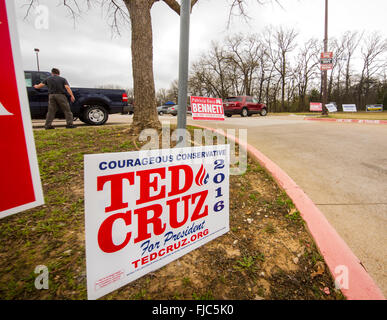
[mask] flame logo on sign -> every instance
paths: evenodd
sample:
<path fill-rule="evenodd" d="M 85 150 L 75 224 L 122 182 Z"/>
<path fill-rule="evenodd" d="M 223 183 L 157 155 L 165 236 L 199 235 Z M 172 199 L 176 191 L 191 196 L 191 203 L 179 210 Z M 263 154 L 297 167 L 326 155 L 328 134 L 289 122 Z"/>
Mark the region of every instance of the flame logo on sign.
<path fill-rule="evenodd" d="M 202 164 L 195 178 L 195 181 L 198 186 L 202 186 L 203 184 L 207 184 L 209 176 L 209 175 L 204 168 L 203 164 Z"/>
<path fill-rule="evenodd" d="M 14 115 L 12 113 L 8 112 L 6 108 L 5 108 L 1 102 L 0 103 L 0 116 Z"/>

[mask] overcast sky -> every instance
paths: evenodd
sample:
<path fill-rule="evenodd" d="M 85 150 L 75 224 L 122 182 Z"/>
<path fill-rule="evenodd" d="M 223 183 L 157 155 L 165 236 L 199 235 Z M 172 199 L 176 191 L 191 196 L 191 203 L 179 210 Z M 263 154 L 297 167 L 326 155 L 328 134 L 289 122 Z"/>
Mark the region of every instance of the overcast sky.
<path fill-rule="evenodd" d="M 61 0 L 40 0 L 39 4 L 49 7 L 49 29 L 39 29 L 35 27 L 36 14 L 33 9 L 27 19 L 23 19 L 26 13 L 25 0 L 16 0 L 17 15 L 24 70 L 37 70 L 34 48 L 40 48 L 40 69 L 49 71 L 53 67 L 59 67 L 72 86 L 93 87 L 100 85 L 114 84 L 126 88 L 132 87 L 130 28 L 128 24 L 121 27 L 121 35 L 113 34 L 109 25 L 106 12 L 97 6 L 84 13 L 77 21 L 75 25 L 68 12 L 59 4 Z M 281 0 L 282 6 L 274 5 L 260 6 L 251 0 L 248 13 L 251 18 L 248 23 L 238 17 L 233 17 L 231 26 L 227 28 L 230 0 L 200 0 L 194 9 L 191 18 L 190 55 L 191 63 L 211 46 L 211 41 L 216 40 L 220 41 L 228 35 L 235 33 L 259 33 L 268 25 L 293 27 L 298 29 L 300 42 L 312 37 L 323 39 L 324 0 Z M 169 88 L 171 82 L 178 78 L 179 16 L 160 1 L 153 6 L 152 13 L 153 22 L 154 68 L 156 89 Z M 329 37 L 339 37 L 347 30 L 378 31 L 387 38 L 387 24 L 386 20 L 387 0 L 330 0 Z"/>

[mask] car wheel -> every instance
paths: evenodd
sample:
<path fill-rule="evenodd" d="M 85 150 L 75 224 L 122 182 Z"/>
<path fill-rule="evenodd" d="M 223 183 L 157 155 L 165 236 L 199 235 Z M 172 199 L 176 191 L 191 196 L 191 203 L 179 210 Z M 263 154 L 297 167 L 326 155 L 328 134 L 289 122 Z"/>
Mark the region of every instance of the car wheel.
<path fill-rule="evenodd" d="M 265 108 L 261 110 L 260 113 L 261 116 L 266 116 L 267 114 L 267 108 L 266 110 Z"/>
<path fill-rule="evenodd" d="M 232 117 L 232 114 L 226 114 L 227 117 Z"/>
<path fill-rule="evenodd" d="M 87 106 L 84 111 L 83 113 L 83 117 L 86 123 L 92 125 L 103 125 L 108 119 L 108 113 L 105 107 L 98 105 L 95 105 L 91 106 Z"/>
<path fill-rule="evenodd" d="M 245 106 L 242 110 L 241 115 L 243 117 L 247 117 L 249 113 L 248 114 L 248 110 Z"/>
<path fill-rule="evenodd" d="M 161 116 L 164 114 L 161 110 L 159 113 L 160 117 Z"/>

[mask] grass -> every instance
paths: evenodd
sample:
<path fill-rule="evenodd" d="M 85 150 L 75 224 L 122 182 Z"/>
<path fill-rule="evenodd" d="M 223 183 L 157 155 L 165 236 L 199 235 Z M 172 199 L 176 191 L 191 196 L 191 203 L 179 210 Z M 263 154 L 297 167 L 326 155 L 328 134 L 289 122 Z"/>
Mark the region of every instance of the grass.
<path fill-rule="evenodd" d="M 140 143 L 132 141 L 130 137 L 123 133 L 125 126 L 110 126 L 101 128 L 84 127 L 73 130 L 60 129 L 49 131 L 40 130 L 34 132 L 36 141 L 39 165 L 45 197 L 45 205 L 10 216 L 0 220 L 0 299 L 76 299 L 87 299 L 86 279 L 84 224 L 83 175 L 83 155 L 103 152 L 105 150 L 116 152 L 136 150 Z M 227 298 L 236 299 L 254 299 L 256 294 L 275 299 L 286 291 L 286 286 L 278 287 L 276 280 L 267 277 L 263 280 L 271 286 L 266 293 L 259 283 L 252 287 L 251 293 L 244 290 L 259 278 L 256 273 L 264 270 L 264 266 L 277 262 L 278 256 L 284 254 L 281 245 L 273 255 L 265 250 L 266 245 L 275 248 L 276 244 L 265 244 L 271 239 L 277 240 L 288 235 L 292 239 L 310 239 L 306 232 L 299 233 L 300 227 L 297 223 L 303 221 L 297 212 L 286 216 L 295 207 L 284 191 L 280 191 L 268 173 L 249 158 L 248 174 L 230 177 L 230 194 L 244 193 L 241 197 L 230 197 L 230 216 L 231 232 L 215 240 L 179 259 L 184 262 L 183 267 L 177 267 L 174 261 L 151 275 L 147 275 L 107 295 L 102 299 L 132 299 L 136 300 L 159 299 L 188 299 L 203 300 L 222 299 L 227 290 Z M 49 271 L 49 290 L 37 290 L 33 284 L 37 275 L 34 272 L 36 265 L 46 265 Z M 305 275 L 304 270 L 322 259 L 314 245 L 304 256 L 305 260 L 300 274 Z M 248 211 L 254 222 L 246 226 L 245 220 Z M 227 248 L 234 248 L 236 256 L 227 257 Z M 324 280 L 333 289 L 332 279 L 326 273 Z M 265 185 L 269 188 L 256 191 L 252 187 Z M 297 297 L 310 298 L 306 289 L 303 294 Z M 295 298 L 293 290 L 286 297 Z M 241 201 L 247 205 L 241 210 Z M 270 217 L 270 221 L 264 219 L 266 214 Z M 316 279 L 316 288 L 320 287 Z M 287 273 L 282 278 L 286 280 Z"/>

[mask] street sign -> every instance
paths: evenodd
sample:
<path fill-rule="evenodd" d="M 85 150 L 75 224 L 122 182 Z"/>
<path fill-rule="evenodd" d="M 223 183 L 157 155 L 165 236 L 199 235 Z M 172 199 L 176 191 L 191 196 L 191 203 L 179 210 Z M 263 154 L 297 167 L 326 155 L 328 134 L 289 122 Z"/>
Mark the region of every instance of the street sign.
<path fill-rule="evenodd" d="M 333 52 L 324 52 L 320 54 L 322 55 L 321 56 L 320 63 L 321 64 L 320 69 L 323 71 L 325 71 L 333 69 Z"/>
<path fill-rule="evenodd" d="M 325 52 L 321 53 L 321 59 L 332 59 L 333 57 L 333 52 Z"/>
<path fill-rule="evenodd" d="M 331 58 L 323 58 L 325 59 L 320 59 L 320 63 L 323 64 L 331 64 L 333 63 L 333 59 Z"/>
<path fill-rule="evenodd" d="M 229 231 L 229 163 L 230 145 L 212 145 L 206 146 L 105 154 L 85 155 L 84 163 L 85 173 L 85 226 L 86 248 L 87 289 L 89 299 L 96 299 L 125 285 L 171 262 Z"/>
<path fill-rule="evenodd" d="M 331 64 L 321 64 L 320 67 L 321 70 L 324 71 L 331 70 L 333 69 L 333 65 Z"/>
<path fill-rule="evenodd" d="M 220 121 L 224 120 L 224 111 L 223 106 L 222 99 L 217 98 L 195 97 L 191 96 L 191 106 L 192 116 L 193 120 L 220 120 Z"/>
<path fill-rule="evenodd" d="M 0 162 L 0 218 L 35 207 L 44 203 L 33 134 L 28 101 L 20 52 L 14 4 L 14 0 L 0 0 L 0 37 L 1 41 L 0 60 L 0 146 L 1 153 Z"/>

